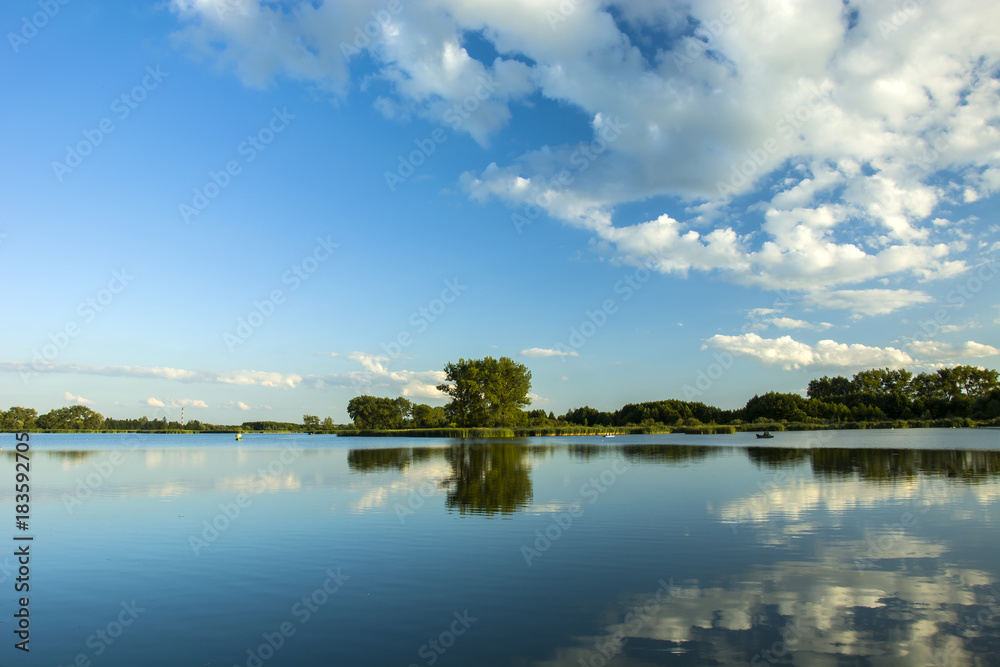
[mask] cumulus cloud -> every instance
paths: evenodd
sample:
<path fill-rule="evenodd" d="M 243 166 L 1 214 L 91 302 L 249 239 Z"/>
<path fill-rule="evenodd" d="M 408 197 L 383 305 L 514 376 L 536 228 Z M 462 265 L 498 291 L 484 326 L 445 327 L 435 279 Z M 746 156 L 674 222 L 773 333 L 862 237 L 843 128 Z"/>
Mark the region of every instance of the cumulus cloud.
<path fill-rule="evenodd" d="M 971 340 L 958 344 L 954 344 L 935 341 L 913 341 L 907 345 L 908 350 L 919 357 L 939 361 L 948 361 L 969 358 L 979 358 L 1000 355 L 1000 349 L 993 346 L 980 343 Z"/>
<path fill-rule="evenodd" d="M 779 365 L 786 369 L 795 369 L 807 367 L 858 368 L 885 367 L 898 368 L 914 361 L 907 353 L 892 347 L 879 348 L 858 344 L 845 344 L 827 339 L 811 345 L 794 340 L 790 335 L 771 339 L 763 338 L 754 332 L 733 336 L 715 335 L 705 341 L 703 349 L 710 348 L 724 350 L 737 357 L 756 359 L 766 365 Z"/>
<path fill-rule="evenodd" d="M 866 289 L 862 290 L 829 290 L 812 292 L 803 296 L 802 301 L 806 307 L 848 310 L 857 314 L 870 315 L 882 315 L 923 303 L 931 302 L 933 298 L 924 292 L 905 289 Z"/>
<path fill-rule="evenodd" d="M 190 383 L 225 384 L 291 389 L 296 387 L 304 379 L 300 375 L 250 370 L 228 371 L 197 371 L 164 367 L 120 366 L 103 366 L 73 363 L 47 362 L 0 362 L 0 371 L 17 372 L 27 375 L 39 373 L 69 373 L 118 377 L 157 378 Z"/>
<path fill-rule="evenodd" d="M 93 402 L 81 396 L 75 395 L 67 391 L 68 392 L 64 392 L 64 396 L 65 400 L 76 403 L 81 405 L 85 405 L 92 404 Z"/>
<path fill-rule="evenodd" d="M 204 400 L 190 399 L 169 399 L 165 402 L 154 397 L 146 398 L 145 404 L 149 406 L 162 408 L 165 407 L 177 408 L 181 407 L 192 408 L 208 408 L 207 404 Z"/>
<path fill-rule="evenodd" d="M 555 349 L 535 347 L 521 350 L 519 354 L 526 357 L 537 357 L 541 358 L 546 357 L 579 356 L 578 352 L 570 350 L 568 351 L 563 351 Z"/>
<path fill-rule="evenodd" d="M 885 23 L 897 8 L 888 0 L 828 0 L 755 3 L 615 1 L 578 3 L 564 16 L 557 0 L 432 0 L 409 4 L 382 24 L 371 22 L 386 6 L 382 0 L 346 2 L 293 0 L 278 6 L 258 0 L 173 0 L 171 6 L 184 26 L 174 35 L 177 43 L 231 71 L 249 86 L 265 87 L 280 76 L 303 82 L 342 98 L 352 92 L 351 68 L 366 56 L 364 82 L 381 81 L 389 87 L 373 104 L 388 119 L 423 118 L 486 143 L 535 97 L 556 101 L 569 118 L 586 117 L 589 129 L 566 139 L 545 136 L 506 163 L 483 164 L 459 179 L 471 198 L 503 200 L 519 211 L 530 205 L 593 235 L 597 245 L 625 261 L 667 273 L 713 272 L 733 281 L 769 289 L 817 290 L 890 276 L 921 281 L 951 277 L 967 268 L 934 213 L 954 192 L 969 203 L 1000 188 L 1000 109 L 997 105 L 1000 40 L 986 27 L 1000 23 L 1000 5 L 963 0 L 945 4 L 923 3 L 904 25 L 887 33 Z M 640 200 L 661 208 L 644 221 L 621 216 L 622 206 Z M 495 51 L 479 60 L 466 48 L 472 33 Z M 764 214 L 759 226 L 746 221 L 749 210 Z M 709 31 L 725 10 L 727 20 L 722 30 Z M 778 191 L 757 189 L 771 179 Z M 944 172 L 953 185 L 940 186 Z"/>
<path fill-rule="evenodd" d="M 205 408 L 209 407 L 205 401 L 197 399 L 171 399 L 171 404 L 176 407 L 184 407 Z"/>
<path fill-rule="evenodd" d="M 833 324 L 826 322 L 813 323 L 803 320 L 783 316 L 766 319 L 765 321 L 778 328 L 793 329 L 825 330 L 833 327 Z"/>
<path fill-rule="evenodd" d="M 365 391 L 374 386 L 384 386 L 393 387 L 400 395 L 410 398 L 445 399 L 446 395 L 438 390 L 437 385 L 446 381 L 446 374 L 442 371 L 425 371 L 391 370 L 387 367 L 391 360 L 387 357 L 360 352 L 352 352 L 346 359 L 359 363 L 364 370 L 360 372 L 352 372 L 345 374 L 355 389 Z"/>

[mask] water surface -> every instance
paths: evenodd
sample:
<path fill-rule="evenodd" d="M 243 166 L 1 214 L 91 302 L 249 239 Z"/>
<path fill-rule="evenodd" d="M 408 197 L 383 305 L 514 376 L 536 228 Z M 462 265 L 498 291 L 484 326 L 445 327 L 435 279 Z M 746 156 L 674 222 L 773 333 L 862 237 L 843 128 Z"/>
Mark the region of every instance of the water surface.
<path fill-rule="evenodd" d="M 758 441 L 751 435 L 539 438 L 489 442 L 248 434 L 240 444 L 223 435 L 34 435 L 31 440 L 31 582 L 31 654 L 14 651 L 10 632 L 0 655 L 3 664 L 66 665 L 85 659 L 96 665 L 421 665 L 998 664 L 1000 645 L 1000 431 L 962 429 L 781 433 L 772 441 Z M 1 444 L 10 482 L 1 486 L 11 539 L 14 535 L 14 435 L 3 433 Z M 16 560 L 10 548 L 0 570 L 7 628 L 15 610 Z"/>

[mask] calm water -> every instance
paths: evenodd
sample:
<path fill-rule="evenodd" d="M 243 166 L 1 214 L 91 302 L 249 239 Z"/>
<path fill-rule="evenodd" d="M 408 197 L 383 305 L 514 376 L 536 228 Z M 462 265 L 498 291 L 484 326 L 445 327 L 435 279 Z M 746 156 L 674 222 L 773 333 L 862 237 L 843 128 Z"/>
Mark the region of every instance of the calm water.
<path fill-rule="evenodd" d="M 765 443 L 752 435 L 544 438 L 490 442 L 249 435 L 239 444 L 231 436 L 39 435 L 31 437 L 31 519 L 27 533 L 14 528 L 14 435 L 0 434 L 6 480 L 0 485 L 7 547 L 0 558 L 3 642 L 0 663 L 6 665 L 427 666 L 729 665 L 997 665 L 1000 658 L 1000 434 L 996 429 L 783 433 Z M 13 536 L 30 536 L 30 655 L 15 650 L 17 561 Z"/>

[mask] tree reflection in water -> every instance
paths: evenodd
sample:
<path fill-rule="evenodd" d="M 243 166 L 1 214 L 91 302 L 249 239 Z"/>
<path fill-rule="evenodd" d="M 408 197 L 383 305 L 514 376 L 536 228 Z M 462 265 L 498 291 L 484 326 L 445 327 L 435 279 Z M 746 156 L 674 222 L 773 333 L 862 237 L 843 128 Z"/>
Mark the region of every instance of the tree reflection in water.
<path fill-rule="evenodd" d="M 449 481 L 451 485 L 446 500 L 447 507 L 458 510 L 462 514 L 512 514 L 532 501 L 533 489 L 527 452 L 523 445 L 508 443 L 489 444 L 461 444 L 446 450 L 445 456 L 451 467 L 452 475 Z"/>
<path fill-rule="evenodd" d="M 533 502 L 531 460 L 552 455 L 558 446 L 532 446 L 516 442 L 463 443 L 447 447 L 355 449 L 348 452 L 348 463 L 351 471 L 365 473 L 403 472 L 412 466 L 439 460 L 447 463 L 449 471 L 440 486 L 447 488 L 446 507 L 462 514 L 491 515 L 511 515 Z M 852 477 L 870 483 L 895 483 L 923 475 L 940 476 L 959 483 L 975 484 L 1000 476 L 1000 451 L 983 451 L 819 448 L 801 449 L 770 447 L 748 447 L 742 450 L 751 462 L 764 469 L 787 469 L 810 465 L 815 476 L 828 479 Z M 682 465 L 730 454 L 734 448 L 682 445 L 643 445 L 599 446 L 572 444 L 565 446 L 571 458 L 584 461 L 602 457 L 623 457 L 632 463 Z"/>

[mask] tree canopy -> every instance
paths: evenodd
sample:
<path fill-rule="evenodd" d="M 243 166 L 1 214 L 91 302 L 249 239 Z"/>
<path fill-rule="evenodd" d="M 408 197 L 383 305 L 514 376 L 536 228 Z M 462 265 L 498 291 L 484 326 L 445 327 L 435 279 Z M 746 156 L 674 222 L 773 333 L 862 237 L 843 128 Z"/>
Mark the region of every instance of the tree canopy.
<path fill-rule="evenodd" d="M 517 426 L 527 419 L 522 409 L 530 405 L 531 373 L 525 366 L 506 357 L 498 359 L 487 357 L 483 359 L 459 359 L 457 363 L 449 362 L 445 366 L 446 381 L 436 387 L 453 399 L 445 408 L 445 413 L 460 427 L 502 427 Z"/>

